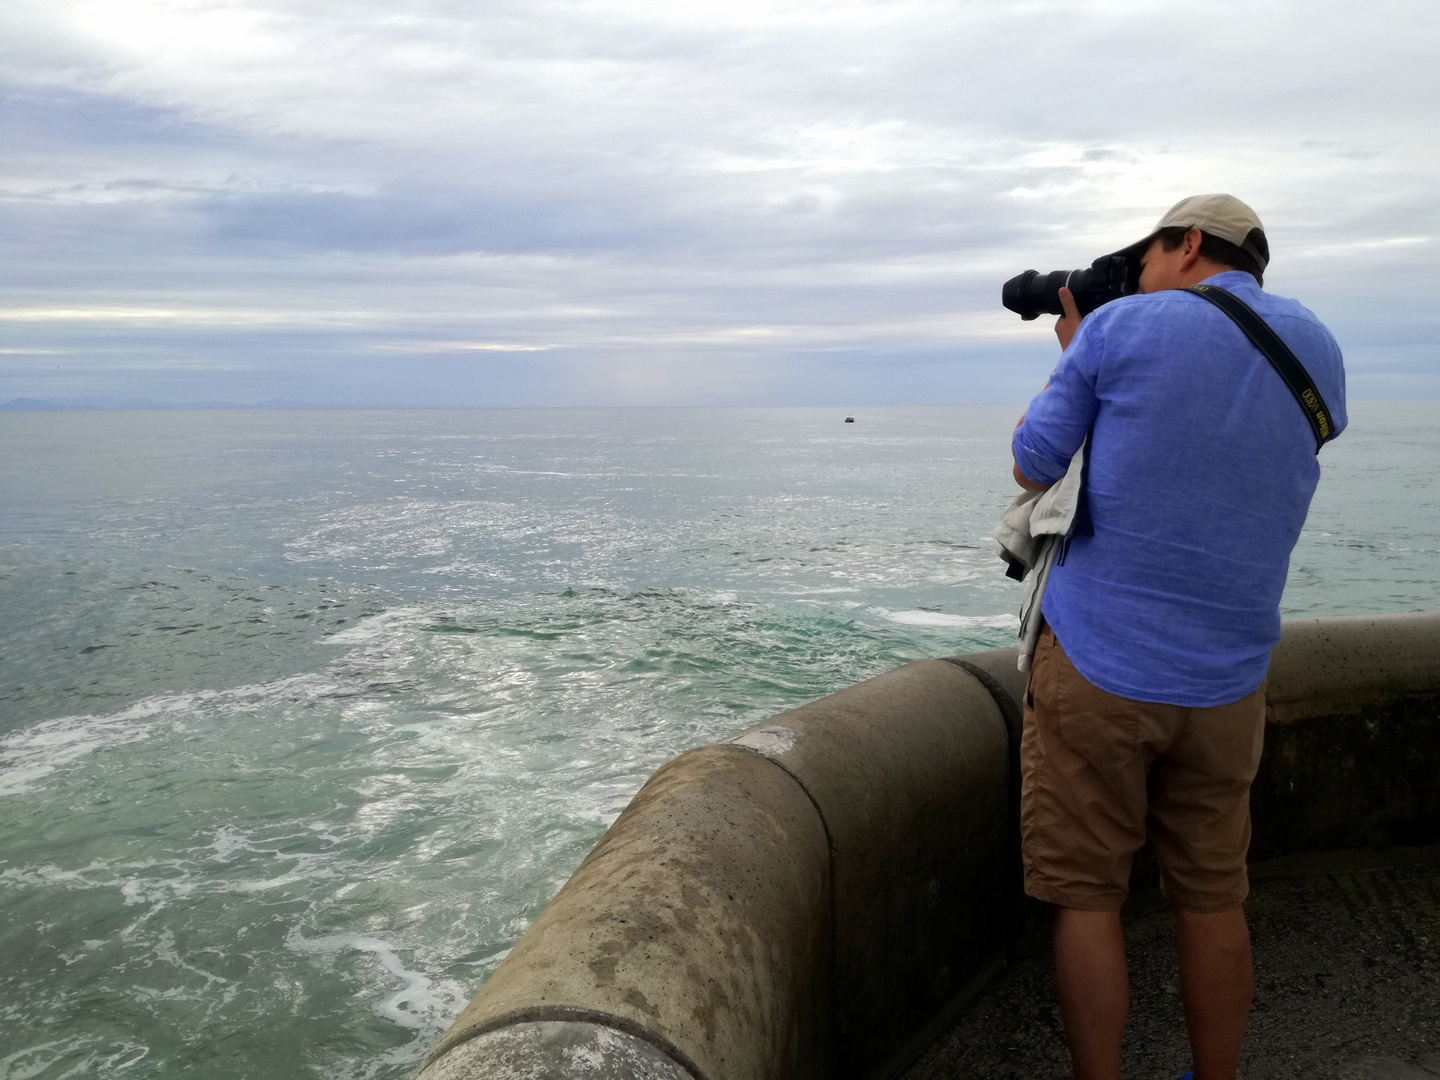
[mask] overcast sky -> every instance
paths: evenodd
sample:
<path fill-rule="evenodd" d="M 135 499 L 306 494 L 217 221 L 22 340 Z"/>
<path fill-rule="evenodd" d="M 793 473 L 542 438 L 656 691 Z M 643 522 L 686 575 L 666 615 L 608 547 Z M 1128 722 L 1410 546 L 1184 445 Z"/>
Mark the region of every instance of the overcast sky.
<path fill-rule="evenodd" d="M 1172 202 L 1193 192 L 1230 191 L 1257 208 L 1274 255 L 1266 286 L 1303 301 L 1332 327 L 1346 352 L 1352 397 L 1440 395 L 1440 5 L 1433 0 L 994 2 L 711 0 L 6 0 L 0 7 L 0 275 L 0 396 L 438 405 L 833 404 L 1026 400 L 1056 357 L 1050 319 L 1026 324 L 998 306 L 999 282 L 1020 270 L 1072 268 L 1144 235 Z"/>

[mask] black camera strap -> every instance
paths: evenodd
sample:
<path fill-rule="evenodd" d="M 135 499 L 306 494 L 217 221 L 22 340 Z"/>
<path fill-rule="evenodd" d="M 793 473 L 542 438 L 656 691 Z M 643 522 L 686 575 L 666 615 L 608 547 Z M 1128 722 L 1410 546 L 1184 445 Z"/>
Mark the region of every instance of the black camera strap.
<path fill-rule="evenodd" d="M 1309 374 L 1282 339 L 1242 300 L 1225 289 L 1211 285 L 1198 284 L 1185 289 L 1212 303 L 1227 315 L 1265 356 L 1289 388 L 1304 412 L 1315 437 L 1317 454 L 1324 443 L 1336 437 L 1329 410 Z"/>

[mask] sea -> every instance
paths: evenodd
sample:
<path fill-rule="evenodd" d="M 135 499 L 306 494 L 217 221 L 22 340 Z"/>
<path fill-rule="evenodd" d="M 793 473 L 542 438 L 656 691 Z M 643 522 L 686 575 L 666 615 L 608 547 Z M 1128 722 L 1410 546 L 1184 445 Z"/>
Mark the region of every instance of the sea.
<path fill-rule="evenodd" d="M 45 412 L 0 414 L 0 1078 L 405 1078 L 652 772 L 669 757 L 906 662 L 1011 644 L 1020 597 L 987 538 L 1013 491 L 1007 442 L 1020 405 L 854 408 L 726 409 Z M 1322 452 L 1323 478 L 1292 563 L 1283 611 L 1292 616 L 1440 610 L 1440 423 L 1431 401 L 1354 402 L 1350 430 Z"/>

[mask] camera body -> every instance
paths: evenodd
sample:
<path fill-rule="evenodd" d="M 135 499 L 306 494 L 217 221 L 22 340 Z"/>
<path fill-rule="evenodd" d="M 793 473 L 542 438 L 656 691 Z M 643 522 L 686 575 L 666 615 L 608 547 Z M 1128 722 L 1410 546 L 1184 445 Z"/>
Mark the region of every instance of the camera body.
<path fill-rule="evenodd" d="M 1005 282 L 1002 288 L 1002 305 L 1028 321 L 1042 314 L 1060 315 L 1064 313 L 1059 297 L 1059 289 L 1065 287 L 1071 290 L 1078 310 L 1082 317 L 1104 304 L 1137 291 L 1141 268 L 1140 260 L 1124 254 L 1112 254 L 1096 259 L 1087 270 L 1056 271 L 1045 274 L 1030 269 Z"/>

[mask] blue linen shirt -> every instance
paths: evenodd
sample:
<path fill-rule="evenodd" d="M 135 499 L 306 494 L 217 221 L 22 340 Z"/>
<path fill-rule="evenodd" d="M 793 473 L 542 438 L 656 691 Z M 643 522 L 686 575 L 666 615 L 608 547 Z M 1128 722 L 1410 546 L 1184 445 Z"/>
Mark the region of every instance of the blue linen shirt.
<path fill-rule="evenodd" d="M 1196 294 L 1172 290 L 1114 300 L 1087 316 L 1013 437 L 1014 458 L 1022 473 L 1038 484 L 1056 483 L 1093 426 L 1085 492 L 1094 535 L 1075 535 L 1061 564 L 1053 569 L 1041 609 L 1080 674 L 1103 690 L 1130 699 L 1195 707 L 1229 704 L 1256 690 L 1266 675 L 1270 650 L 1280 637 L 1279 605 L 1290 559 L 1319 477 L 1314 438 L 1302 409 L 1268 361 L 1224 313 Z M 1344 369 L 1338 344 L 1316 317 L 1296 301 L 1267 295 L 1247 273 L 1230 270 L 1207 279 L 1247 302 L 1290 347 L 1320 389 L 1338 434 L 1346 425 Z"/>

